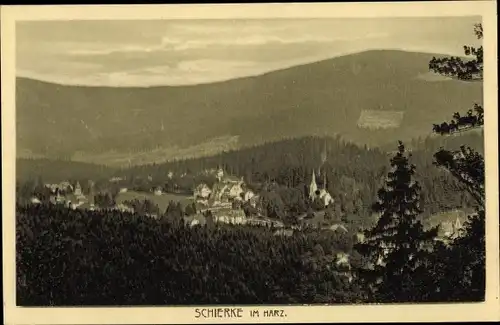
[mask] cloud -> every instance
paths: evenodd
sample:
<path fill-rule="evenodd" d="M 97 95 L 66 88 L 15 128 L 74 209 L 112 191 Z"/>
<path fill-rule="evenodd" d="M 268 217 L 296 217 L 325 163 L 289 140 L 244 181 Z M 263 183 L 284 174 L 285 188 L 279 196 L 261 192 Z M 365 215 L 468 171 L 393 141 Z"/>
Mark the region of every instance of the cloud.
<path fill-rule="evenodd" d="M 282 68 L 296 65 L 299 61 L 278 62 L 263 64 L 260 62 L 231 60 L 214 60 L 201 59 L 195 60 L 182 61 L 173 66 L 167 65 L 150 66 L 141 68 L 110 72 L 106 71 L 88 73 L 84 74 L 80 71 L 72 70 L 52 72 L 48 71 L 41 73 L 30 70 L 19 70 L 17 75 L 52 82 L 75 85 L 114 86 L 120 86 L 141 87 L 165 85 L 177 86 L 186 85 L 210 83 L 228 80 L 240 77 L 253 76 Z M 312 59 L 308 61 L 316 61 L 316 59 Z"/>
<path fill-rule="evenodd" d="M 385 38 L 390 35 L 387 33 L 367 33 L 355 36 L 353 35 L 318 35 L 304 31 L 301 33 L 288 33 L 283 28 L 281 33 L 276 32 L 276 29 L 271 29 L 275 33 L 271 33 L 262 27 L 255 26 L 249 29 L 230 31 L 226 28 L 212 26 L 212 30 L 225 31 L 222 35 L 220 33 L 210 33 L 210 27 L 201 34 L 201 30 L 194 34 L 185 30 L 181 34 L 164 36 L 158 39 L 157 43 L 143 44 L 114 44 L 111 46 L 105 43 L 82 43 L 56 44 L 56 48 L 68 55 L 79 56 L 100 56 L 123 53 L 149 53 L 158 52 L 181 51 L 197 49 L 205 49 L 209 47 L 231 47 L 262 46 L 270 44 L 284 45 L 314 43 L 325 43 L 357 41 L 367 39 Z"/>
<path fill-rule="evenodd" d="M 140 45 L 128 44 L 130 45 L 124 45 L 111 47 L 107 47 L 95 48 L 95 46 L 92 48 L 87 48 L 80 46 L 80 48 L 74 48 L 66 52 L 66 54 L 76 56 L 100 56 L 113 54 L 124 53 L 129 53 L 133 52 L 140 53 L 150 53 L 163 50 L 163 45 L 158 45 L 154 46 Z"/>
<path fill-rule="evenodd" d="M 223 46 L 227 47 L 242 46 L 257 46 L 271 44 L 293 44 L 316 43 L 330 43 L 342 41 L 356 41 L 364 39 L 383 38 L 388 37 L 389 33 L 372 33 L 354 37 L 341 35 L 335 36 L 307 35 L 309 34 L 298 35 L 294 34 L 283 36 L 268 34 L 232 35 L 232 37 L 212 38 L 186 39 L 167 37 L 162 38 L 162 44 L 164 48 L 171 48 L 175 50 L 198 49 L 203 49 L 212 46 Z"/>
<path fill-rule="evenodd" d="M 185 40 L 165 37 L 161 40 L 165 48 L 171 48 L 175 50 L 200 49 L 216 46 L 232 47 L 239 46 L 255 46 L 264 45 L 272 43 L 279 44 L 288 44 L 314 42 L 331 42 L 334 40 L 324 37 L 306 37 L 283 38 L 278 36 L 261 34 L 261 35 L 238 36 L 229 38 L 211 39 L 203 39 Z"/>
<path fill-rule="evenodd" d="M 413 50 L 428 52 L 454 53 L 463 51 L 462 46 L 475 36 L 466 34 L 470 29 L 469 22 L 462 23 L 464 31 L 455 32 L 459 23 L 440 19 L 429 20 L 393 19 L 272 19 L 268 20 L 181 20 L 113 22 L 109 21 L 91 22 L 25 23 L 16 31 L 17 74 L 36 76 L 40 79 L 63 83 L 119 86 L 124 85 L 144 86 L 151 85 L 173 85 L 212 82 L 254 75 L 329 58 L 344 54 L 379 48 Z"/>

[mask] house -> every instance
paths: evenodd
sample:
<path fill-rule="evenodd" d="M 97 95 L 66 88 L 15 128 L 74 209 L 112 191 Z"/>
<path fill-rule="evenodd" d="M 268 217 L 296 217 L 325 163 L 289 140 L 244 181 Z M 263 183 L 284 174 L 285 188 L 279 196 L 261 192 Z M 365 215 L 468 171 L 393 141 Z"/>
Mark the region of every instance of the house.
<path fill-rule="evenodd" d="M 49 201 L 53 204 L 64 204 L 66 201 L 65 197 L 60 194 L 59 189 L 56 189 L 54 194 L 50 196 Z"/>
<path fill-rule="evenodd" d="M 336 256 L 335 263 L 338 268 L 345 268 L 350 269 L 351 267 L 350 263 L 349 254 L 342 252 L 340 252 L 336 254 Z"/>
<path fill-rule="evenodd" d="M 254 208 L 256 208 L 258 203 L 259 203 L 260 199 L 260 196 L 259 195 L 255 195 L 253 196 L 248 200 L 250 201 L 250 205 Z"/>
<path fill-rule="evenodd" d="M 247 202 L 253 198 L 254 196 L 255 198 L 255 193 L 253 191 L 249 190 L 248 190 L 244 192 L 243 196 L 243 200 L 246 202 Z"/>
<path fill-rule="evenodd" d="M 209 199 L 209 204 L 213 206 L 217 206 L 228 202 L 228 197 L 227 193 L 228 189 L 228 185 L 220 183 L 215 183 L 212 192 Z"/>
<path fill-rule="evenodd" d="M 360 231 L 361 232 L 356 233 L 355 237 L 355 241 L 358 243 L 363 243 L 365 241 L 365 237 L 364 233 Z"/>
<path fill-rule="evenodd" d="M 445 222 L 441 223 L 438 236 L 441 238 L 444 238 L 453 239 L 458 237 L 462 228 L 462 224 L 458 216 L 453 222 L 452 220 Z"/>
<path fill-rule="evenodd" d="M 68 201 L 68 206 L 74 210 L 80 207 L 85 203 L 83 202 L 77 202 L 73 203 L 70 201 Z"/>
<path fill-rule="evenodd" d="M 433 215 L 427 218 L 424 222 L 424 229 L 429 229 L 438 226 L 438 235 L 435 241 L 440 241 L 447 244 L 456 238 L 460 236 L 463 231 L 463 223 L 467 217 L 467 213 L 459 210 L 449 211 Z"/>
<path fill-rule="evenodd" d="M 247 218 L 247 224 L 251 225 L 262 226 L 280 228 L 284 228 L 284 224 L 281 221 L 268 218 L 260 217 L 249 217 L 251 218 Z"/>
<path fill-rule="evenodd" d="M 333 199 L 329 192 L 325 189 L 321 189 L 318 196 L 325 208 L 326 208 L 332 204 L 333 204 L 334 200 Z"/>
<path fill-rule="evenodd" d="M 74 189 L 70 182 L 68 181 L 64 181 L 60 183 L 59 183 L 57 187 L 61 190 L 66 192 L 67 191 L 74 191 Z"/>
<path fill-rule="evenodd" d="M 216 177 L 219 182 L 221 181 L 224 176 L 224 172 L 222 168 L 219 168 L 216 173 Z"/>
<path fill-rule="evenodd" d="M 183 217 L 185 224 L 191 227 L 198 226 L 203 226 L 207 223 L 206 218 L 203 214 L 199 213 L 197 214 Z"/>
<path fill-rule="evenodd" d="M 116 210 L 123 212 L 127 212 L 134 213 L 134 209 L 124 204 L 120 203 L 118 204 L 117 204 L 111 209 Z"/>
<path fill-rule="evenodd" d="M 231 186 L 229 188 L 229 192 L 228 194 L 230 198 L 236 199 L 241 198 L 240 194 L 243 193 L 243 189 L 242 187 L 243 183 L 242 181 L 237 183 L 231 184 Z"/>
<path fill-rule="evenodd" d="M 340 231 L 344 233 L 348 233 L 348 231 L 346 227 L 342 224 L 334 224 L 326 228 L 327 229 L 336 232 L 336 231 Z"/>
<path fill-rule="evenodd" d="M 247 219 L 242 209 L 237 210 L 229 209 L 219 209 L 217 210 L 213 210 L 212 213 L 215 222 L 218 222 L 230 224 L 245 224 L 247 223 Z"/>
<path fill-rule="evenodd" d="M 85 195 L 83 194 L 82 187 L 81 187 L 79 182 L 77 182 L 74 188 L 73 194 L 77 199 L 81 200 L 85 199 Z"/>
<path fill-rule="evenodd" d="M 59 184 L 52 184 L 46 183 L 48 184 L 44 184 L 45 187 L 49 189 L 52 193 L 55 193 L 59 186 L 57 185 Z"/>
<path fill-rule="evenodd" d="M 32 204 L 40 204 L 42 203 L 41 200 L 36 197 L 32 197 L 30 201 Z"/>
<path fill-rule="evenodd" d="M 212 190 L 206 184 L 202 183 L 197 186 L 194 191 L 194 197 L 200 199 L 208 199 L 212 192 Z"/>

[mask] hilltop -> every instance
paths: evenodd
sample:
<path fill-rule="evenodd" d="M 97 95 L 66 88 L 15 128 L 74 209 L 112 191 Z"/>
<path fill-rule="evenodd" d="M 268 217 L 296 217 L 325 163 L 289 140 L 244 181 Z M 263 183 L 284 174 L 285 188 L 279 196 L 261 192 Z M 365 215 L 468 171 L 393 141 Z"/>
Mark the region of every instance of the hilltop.
<path fill-rule="evenodd" d="M 17 138 L 18 152 L 24 157 L 46 156 L 119 166 L 160 162 L 174 158 L 206 156 L 220 152 L 286 138 L 313 135 L 336 135 L 360 145 L 383 146 L 398 139 L 406 140 L 431 134 L 432 123 L 448 120 L 455 111 L 464 111 L 475 102 L 482 103 L 482 84 L 437 78 L 428 73 L 428 63 L 433 54 L 381 50 L 363 52 L 272 72 L 262 75 L 203 85 L 126 88 L 66 86 L 18 77 L 16 90 L 17 110 Z"/>

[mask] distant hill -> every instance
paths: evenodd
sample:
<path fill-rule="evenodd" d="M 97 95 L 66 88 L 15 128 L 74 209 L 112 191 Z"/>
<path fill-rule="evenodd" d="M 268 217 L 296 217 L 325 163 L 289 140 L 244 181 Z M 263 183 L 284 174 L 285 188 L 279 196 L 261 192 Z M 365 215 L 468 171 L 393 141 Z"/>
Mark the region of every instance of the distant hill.
<path fill-rule="evenodd" d="M 65 86 L 22 78 L 17 79 L 17 135 L 18 157 L 62 157 L 80 161 L 119 166 L 160 162 L 175 158 L 202 156 L 284 138 L 311 135 L 337 135 L 361 145 L 382 146 L 398 139 L 406 140 L 430 134 L 432 123 L 449 120 L 454 111 L 465 111 L 475 102 L 482 103 L 482 83 L 433 78 L 428 71 L 428 62 L 434 55 L 428 54 L 388 50 L 363 52 L 272 72 L 263 75 L 209 84 L 189 86 L 136 88 Z"/>

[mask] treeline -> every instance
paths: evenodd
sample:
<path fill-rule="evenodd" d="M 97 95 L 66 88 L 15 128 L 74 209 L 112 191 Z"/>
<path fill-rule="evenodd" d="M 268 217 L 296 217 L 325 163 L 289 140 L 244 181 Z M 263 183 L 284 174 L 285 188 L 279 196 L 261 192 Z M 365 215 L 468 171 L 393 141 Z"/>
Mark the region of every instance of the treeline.
<path fill-rule="evenodd" d="M 70 179 L 85 180 L 82 185 L 88 180 L 91 179 L 95 181 L 103 180 L 107 180 L 115 174 L 117 173 L 117 169 L 108 166 L 64 160 L 48 159 L 38 159 L 18 158 L 16 161 L 16 179 L 21 182 L 32 181 L 42 178 L 44 182 L 55 183 Z"/>
<path fill-rule="evenodd" d="M 336 267 L 335 256 L 342 251 L 350 253 L 353 265 L 363 264 L 361 256 L 352 250 L 354 242 L 351 234 L 330 232 L 296 234 L 291 237 L 275 236 L 273 228 L 215 225 L 188 228 L 181 222 L 174 222 L 167 218 L 152 218 L 116 211 L 82 211 L 47 205 L 17 206 L 17 221 L 16 226 L 17 304 L 24 306 L 47 305 L 128 305 L 241 304 L 312 303 L 352 303 L 361 301 L 363 297 L 359 289 L 342 274 L 342 268 Z"/>
<path fill-rule="evenodd" d="M 483 107 L 475 103 L 473 109 L 468 110 L 465 116 L 461 116 L 459 112 L 454 113 L 453 118 L 450 122 L 451 123 L 443 122 L 440 124 L 433 124 L 433 131 L 442 135 L 454 133 L 462 130 L 484 125 L 484 111 Z"/>

